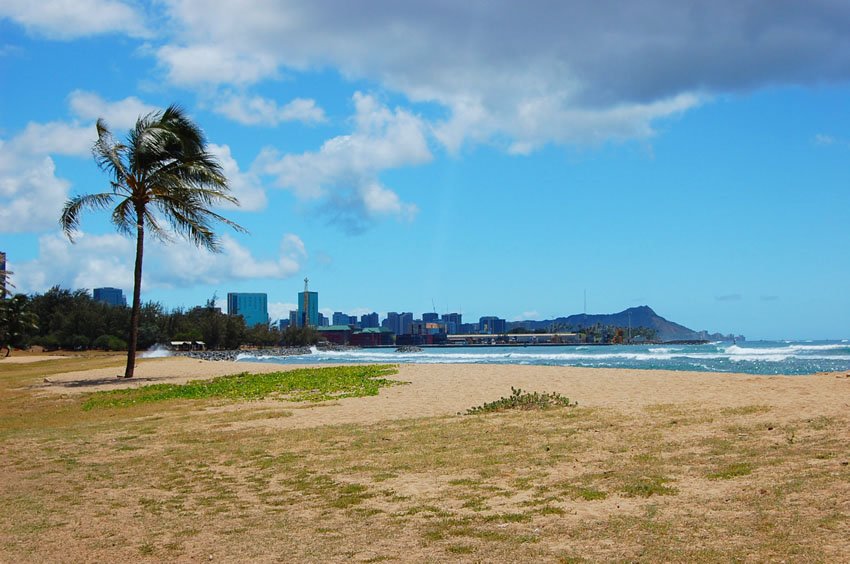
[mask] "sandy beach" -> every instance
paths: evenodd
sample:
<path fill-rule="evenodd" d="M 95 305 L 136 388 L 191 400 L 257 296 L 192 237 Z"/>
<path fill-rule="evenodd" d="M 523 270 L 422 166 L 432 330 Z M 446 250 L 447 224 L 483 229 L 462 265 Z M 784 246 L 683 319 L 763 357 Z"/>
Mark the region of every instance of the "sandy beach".
<path fill-rule="evenodd" d="M 784 561 L 838 562 L 850 559 L 847 525 L 850 521 L 850 376 L 846 373 L 782 376 L 616 369 L 474 364 L 403 364 L 388 378 L 405 384 L 379 388 L 377 394 L 318 402 L 211 398 L 170 400 L 86 410 L 88 392 L 210 378 L 222 375 L 290 370 L 306 366 L 199 360 L 182 357 L 139 360 L 134 380 L 124 380 L 121 356 L 93 354 L 67 358 L 28 356 L 28 362 L 0 361 L 0 561 L 446 562 L 587 561 L 673 562 Z M 535 392 L 559 392 L 579 406 L 466 415 L 457 414 L 510 394 L 512 387 Z"/>
<path fill-rule="evenodd" d="M 477 364 L 400 364 L 398 374 L 390 377 L 408 384 L 382 389 L 378 396 L 340 400 L 316 409 L 300 409 L 290 418 L 275 421 L 276 426 L 305 427 L 337 423 L 373 423 L 385 420 L 451 415 L 511 393 L 511 386 L 530 391 L 560 392 L 585 407 L 606 408 L 634 414 L 654 405 L 677 405 L 717 408 L 732 408 L 750 405 L 769 406 L 777 414 L 793 417 L 807 411 L 828 415 L 847 413 L 850 409 L 850 374 L 836 373 L 801 376 L 764 376 L 694 372 Z M 139 360 L 134 380 L 117 379 L 122 370 L 111 368 L 53 375 L 38 389 L 45 393 L 80 393 L 160 383 L 178 383 L 243 372 L 262 373 L 314 366 L 199 360 L 181 357 Z M 281 405 L 278 400 L 232 404 L 224 409 L 245 410 Z"/>

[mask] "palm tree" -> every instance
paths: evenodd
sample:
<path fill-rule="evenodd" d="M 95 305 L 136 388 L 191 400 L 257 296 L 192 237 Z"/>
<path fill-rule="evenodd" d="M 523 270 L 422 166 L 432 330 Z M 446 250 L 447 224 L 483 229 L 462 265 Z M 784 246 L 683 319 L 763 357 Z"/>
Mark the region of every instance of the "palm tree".
<path fill-rule="evenodd" d="M 119 233 L 136 237 L 134 284 L 125 378 L 132 378 L 134 371 L 138 334 L 144 241 L 146 229 L 159 240 L 169 241 L 169 230 L 185 237 L 200 247 L 216 252 L 219 248 L 218 240 L 211 227 L 213 222 L 221 222 L 241 232 L 246 230 L 209 209 L 217 203 L 228 202 L 238 205 L 236 198 L 231 195 L 220 164 L 206 149 L 206 141 L 201 129 L 188 118 L 180 107 L 172 105 L 162 112 L 154 112 L 140 117 L 128 135 L 126 145 L 116 141 L 102 118 L 97 121 L 98 139 L 93 147 L 94 157 L 100 169 L 110 176 L 111 192 L 75 196 L 66 202 L 60 220 L 63 230 L 71 241 L 80 223 L 80 215 L 83 209 L 103 209 L 115 205 L 110 218 Z"/>

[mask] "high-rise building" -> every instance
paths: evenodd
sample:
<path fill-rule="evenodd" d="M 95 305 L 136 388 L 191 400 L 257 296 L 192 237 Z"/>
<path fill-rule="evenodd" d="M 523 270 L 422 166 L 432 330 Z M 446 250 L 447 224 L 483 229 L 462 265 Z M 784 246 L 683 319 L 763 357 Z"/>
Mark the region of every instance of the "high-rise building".
<path fill-rule="evenodd" d="M 506 333 L 506 320 L 493 316 L 486 316 L 479 319 L 478 332 L 482 334 L 502 334 Z"/>
<path fill-rule="evenodd" d="M 330 326 L 330 320 L 325 316 L 321 313 L 318 313 L 318 326 L 321 327 L 326 327 Z"/>
<path fill-rule="evenodd" d="M 278 330 L 281 331 L 285 331 L 290 325 L 290 319 L 279 319 L 278 322 Z"/>
<path fill-rule="evenodd" d="M 227 293 L 227 311 L 228 315 L 241 315 L 245 321 L 247 327 L 252 327 L 259 324 L 268 325 L 269 321 L 267 302 L 267 294 L 263 293 Z"/>
<path fill-rule="evenodd" d="M 446 326 L 446 330 L 448 334 L 459 334 L 461 330 L 462 320 L 462 314 L 458 313 L 447 313 L 442 315 L 442 321 Z"/>
<path fill-rule="evenodd" d="M 360 319 L 360 324 L 362 329 L 371 328 L 376 328 L 380 327 L 379 317 L 378 313 L 374 312 L 373 313 L 367 314 L 362 315 Z"/>
<path fill-rule="evenodd" d="M 399 315 L 399 324 L 400 332 L 397 334 L 404 335 L 411 334 L 412 330 L 413 316 L 412 312 L 404 312 Z"/>
<path fill-rule="evenodd" d="M 309 326 L 314 327 L 320 326 L 319 320 L 318 301 L 318 292 L 307 291 L 298 293 L 298 306 L 297 327 Z"/>
<path fill-rule="evenodd" d="M 297 310 L 290 310 L 289 313 L 289 326 L 294 327 L 298 327 L 298 323 L 297 321 L 298 317 L 298 313 Z"/>
<path fill-rule="evenodd" d="M 332 325 L 349 325 L 349 321 L 350 315 L 340 312 L 334 312 L 332 316 Z"/>
<path fill-rule="evenodd" d="M 103 287 L 101 288 L 94 288 L 93 293 L 93 297 L 94 301 L 113 306 L 127 306 L 127 302 L 122 290 L 120 289 L 109 287 Z"/>
<path fill-rule="evenodd" d="M 0 299 L 5 298 L 6 292 L 6 280 L 7 276 L 6 265 L 6 256 L 5 252 L 0 252 Z"/>
<path fill-rule="evenodd" d="M 395 312 L 387 312 L 387 318 L 383 321 L 382 326 L 387 328 L 397 335 L 401 334 L 401 328 L 399 318 L 399 313 Z"/>
<path fill-rule="evenodd" d="M 437 323 L 439 320 L 439 314 L 435 313 L 436 312 L 433 312 L 429 313 L 423 313 L 422 316 L 422 321 L 426 323 Z"/>

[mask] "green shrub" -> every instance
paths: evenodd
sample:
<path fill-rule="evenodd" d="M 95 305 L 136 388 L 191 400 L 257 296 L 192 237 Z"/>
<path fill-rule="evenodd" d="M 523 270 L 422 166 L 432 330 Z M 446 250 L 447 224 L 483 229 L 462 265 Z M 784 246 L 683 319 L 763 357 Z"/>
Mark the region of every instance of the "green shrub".
<path fill-rule="evenodd" d="M 543 410 L 555 407 L 573 407 L 577 406 L 577 402 L 571 403 L 569 399 L 556 392 L 551 393 L 545 392 L 541 393 L 537 392 L 524 392 L 520 389 L 511 387 L 512 392 L 510 396 L 506 397 L 502 397 L 498 400 L 468 409 L 466 414 L 471 415 L 484 413 L 499 412 L 509 410 Z"/>
<path fill-rule="evenodd" d="M 93 341 L 92 348 L 98 349 L 100 350 L 115 351 L 127 350 L 127 342 L 113 335 L 102 335 Z"/>

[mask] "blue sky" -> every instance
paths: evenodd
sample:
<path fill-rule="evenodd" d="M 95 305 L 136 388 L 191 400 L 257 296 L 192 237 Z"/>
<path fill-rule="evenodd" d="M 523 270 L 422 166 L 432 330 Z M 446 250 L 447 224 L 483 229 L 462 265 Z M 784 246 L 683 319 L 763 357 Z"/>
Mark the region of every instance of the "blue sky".
<path fill-rule="evenodd" d="M 667 318 L 699 330 L 745 333 L 750 338 L 850 338 L 850 212 L 850 11 L 843 2 L 783 3 L 583 2 L 269 2 L 211 3 L 200 0 L 36 2 L 11 0 L 0 5 L 0 250 L 6 250 L 19 291 L 43 291 L 51 286 L 131 288 L 132 242 L 115 234 L 103 212 L 86 215 L 77 242 L 71 245 L 56 228 L 61 206 L 69 196 L 108 188 L 90 155 L 95 119 L 103 116 L 119 136 L 142 114 L 178 102 L 203 127 L 243 206 L 222 212 L 247 228 L 251 234 L 223 233 L 223 253 L 210 256 L 181 241 L 148 246 L 142 298 L 187 308 L 231 291 L 267 291 L 273 317 L 286 314 L 308 275 L 324 310 L 359 314 L 370 311 L 462 311 L 466 321 L 485 315 L 540 319 L 581 312 L 586 290 L 588 312 L 607 313 L 646 303 Z"/>

